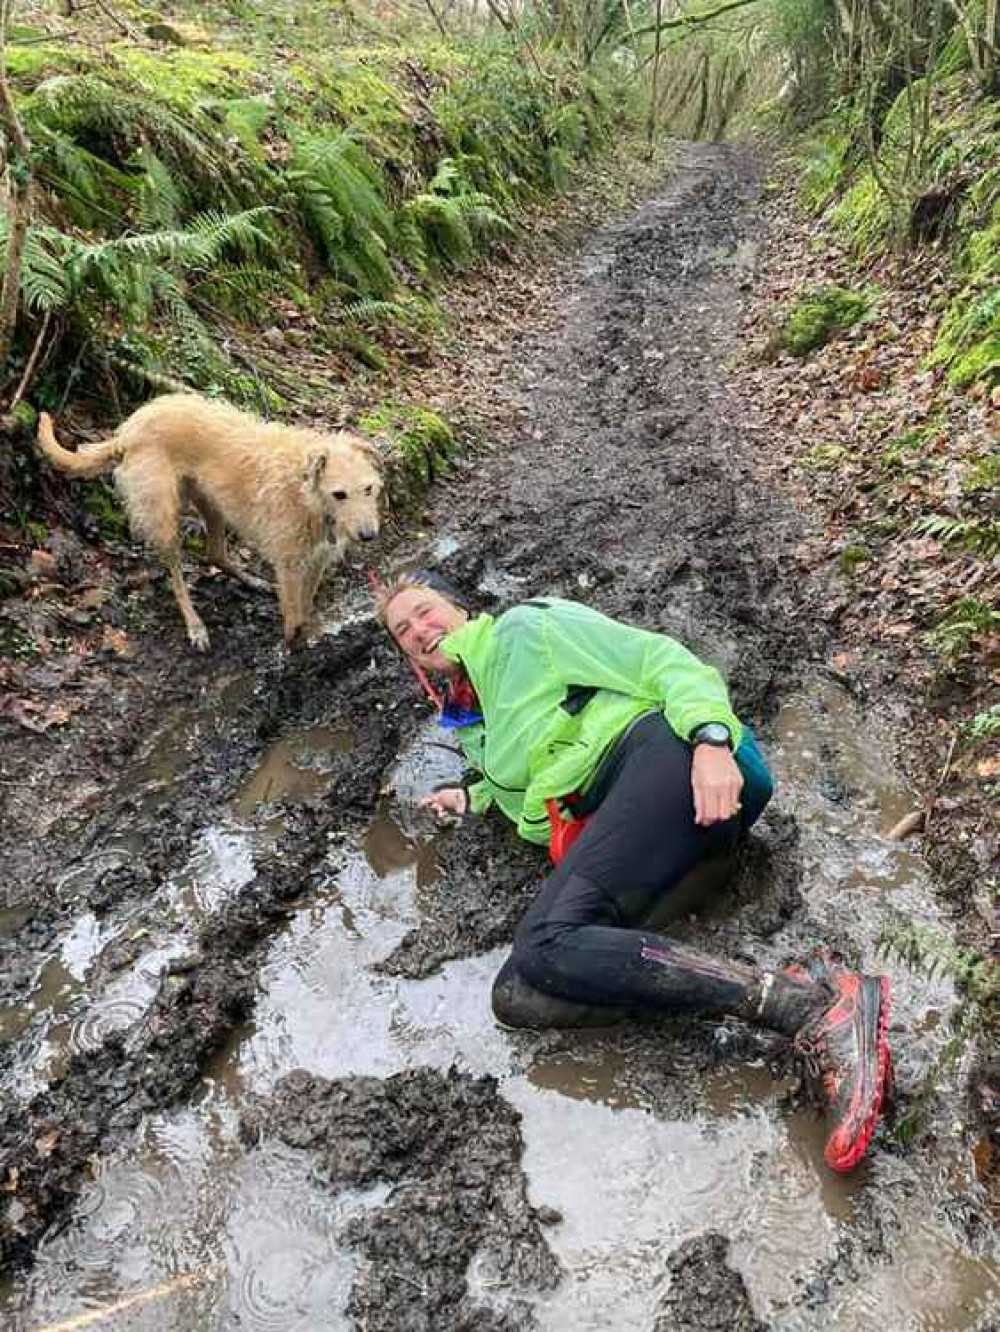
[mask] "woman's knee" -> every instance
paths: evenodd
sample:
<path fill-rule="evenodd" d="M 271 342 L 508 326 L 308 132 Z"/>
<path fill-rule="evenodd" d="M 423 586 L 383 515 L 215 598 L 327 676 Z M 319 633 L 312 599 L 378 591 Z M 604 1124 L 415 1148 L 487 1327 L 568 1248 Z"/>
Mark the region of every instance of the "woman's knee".
<path fill-rule="evenodd" d="M 522 1029 L 538 1029 L 553 1025 L 545 1009 L 547 997 L 533 987 L 521 973 L 515 961 L 516 953 L 512 953 L 494 980 L 491 995 L 491 1006 L 495 1020 L 504 1027 Z"/>

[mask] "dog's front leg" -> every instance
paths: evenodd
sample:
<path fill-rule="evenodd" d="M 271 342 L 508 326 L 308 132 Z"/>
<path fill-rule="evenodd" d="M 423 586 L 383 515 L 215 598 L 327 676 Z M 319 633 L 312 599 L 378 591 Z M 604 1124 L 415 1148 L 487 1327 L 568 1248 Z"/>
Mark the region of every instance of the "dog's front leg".
<path fill-rule="evenodd" d="M 306 584 L 309 577 L 309 571 L 301 565 L 281 566 L 276 569 L 279 599 L 283 618 L 285 644 L 290 651 L 296 650 L 304 644 L 309 610 L 305 603 Z"/>

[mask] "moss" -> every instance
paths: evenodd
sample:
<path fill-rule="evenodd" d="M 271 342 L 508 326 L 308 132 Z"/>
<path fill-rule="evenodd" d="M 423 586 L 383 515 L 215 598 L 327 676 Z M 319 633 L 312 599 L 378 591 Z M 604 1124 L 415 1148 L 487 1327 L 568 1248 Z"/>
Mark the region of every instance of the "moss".
<path fill-rule="evenodd" d="M 843 458 L 847 456 L 848 451 L 844 446 L 833 444 L 817 444 L 805 452 L 800 459 L 800 465 L 811 470 L 823 470 L 835 468 Z"/>
<path fill-rule="evenodd" d="M 361 418 L 358 423 L 360 429 L 367 434 L 387 436 L 398 455 L 405 479 L 422 487 L 449 471 L 458 447 L 454 432 L 441 416 L 426 408 L 409 404 L 387 403 Z"/>
<path fill-rule="evenodd" d="M 840 566 L 844 574 L 850 577 L 859 565 L 872 559 L 872 553 L 867 547 L 855 544 L 849 544 L 843 548 L 840 554 Z"/>
<path fill-rule="evenodd" d="M 125 43 L 115 43 L 111 49 L 124 68 L 137 79 L 156 91 L 158 95 L 189 107 L 207 93 L 223 93 L 245 89 L 247 76 L 256 71 L 256 63 L 252 57 L 230 50 L 195 51 L 187 49 L 150 52 Z"/>
<path fill-rule="evenodd" d="M 112 484 L 108 482 L 100 481 L 90 483 L 86 485 L 83 501 L 84 508 L 96 522 L 102 536 L 116 540 L 127 540 L 130 533 L 128 520 Z"/>
<path fill-rule="evenodd" d="M 970 235 L 962 255 L 962 265 L 968 277 L 968 283 L 949 306 L 940 324 L 935 345 L 928 359 L 929 366 L 947 366 L 949 383 L 956 388 L 962 389 L 981 379 L 991 382 L 1000 376 L 1000 220 Z"/>
<path fill-rule="evenodd" d="M 990 494 L 1000 491 L 1000 452 L 984 456 L 973 463 L 961 484 L 962 492 L 968 495 L 974 495 L 982 493 Z"/>
<path fill-rule="evenodd" d="M 981 379 L 989 383 L 1000 382 L 1000 336 L 994 336 L 976 344 L 966 352 L 956 358 L 948 371 L 948 382 L 954 389 L 965 389 Z"/>
<path fill-rule="evenodd" d="M 859 254 L 867 254 L 884 246 L 890 238 L 893 218 L 887 198 L 878 185 L 871 171 L 866 168 L 829 214 L 833 226 L 845 233 L 854 251 Z"/>
<path fill-rule="evenodd" d="M 832 284 L 809 289 L 800 295 L 795 305 L 784 321 L 778 335 L 779 346 L 793 356 L 803 356 L 847 330 L 865 316 L 871 308 L 873 297 L 872 292 L 859 292 Z"/>

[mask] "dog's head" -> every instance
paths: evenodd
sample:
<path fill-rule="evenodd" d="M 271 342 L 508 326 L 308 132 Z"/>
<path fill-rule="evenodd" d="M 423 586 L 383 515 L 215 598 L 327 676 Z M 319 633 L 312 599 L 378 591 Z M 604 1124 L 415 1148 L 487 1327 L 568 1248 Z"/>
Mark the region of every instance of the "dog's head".
<path fill-rule="evenodd" d="M 353 432 L 342 431 L 324 445 L 310 450 L 306 467 L 306 489 L 310 506 L 319 510 L 332 528 L 337 545 L 342 546 L 351 541 L 370 541 L 379 535 L 379 503 L 382 487 L 380 456 L 374 445 Z"/>

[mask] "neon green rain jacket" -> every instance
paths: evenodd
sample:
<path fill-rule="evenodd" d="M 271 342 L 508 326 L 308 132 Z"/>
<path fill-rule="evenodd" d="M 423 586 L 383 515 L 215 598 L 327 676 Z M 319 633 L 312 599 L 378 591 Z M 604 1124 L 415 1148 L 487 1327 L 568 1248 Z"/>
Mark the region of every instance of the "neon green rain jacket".
<path fill-rule="evenodd" d="M 484 614 L 443 638 L 438 651 L 462 664 L 478 696 L 484 722 L 460 728 L 456 733 L 468 762 L 483 776 L 469 791 L 471 810 L 482 814 L 495 802 L 528 841 L 544 844 L 549 839 L 545 800 L 585 791 L 604 755 L 633 719 L 658 707 L 675 733 L 685 741 L 696 727 L 711 721 L 726 724 L 737 747 L 744 731 L 732 710 L 723 677 L 672 638 L 620 623 L 584 605 L 554 598 L 536 598 L 495 618 Z M 580 688 L 598 690 L 580 710 L 573 712 L 562 705 Z"/>

